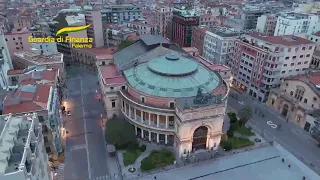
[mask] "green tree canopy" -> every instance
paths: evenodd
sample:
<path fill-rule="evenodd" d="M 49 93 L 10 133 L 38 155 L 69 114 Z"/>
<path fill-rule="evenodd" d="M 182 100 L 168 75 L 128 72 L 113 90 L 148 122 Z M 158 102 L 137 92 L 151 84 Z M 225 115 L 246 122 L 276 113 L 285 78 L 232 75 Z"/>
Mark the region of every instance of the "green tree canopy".
<path fill-rule="evenodd" d="M 251 107 L 249 106 L 247 106 L 245 107 L 238 112 L 238 115 L 240 119 L 241 123 L 243 126 L 247 123 L 249 119 L 251 119 L 253 114 L 252 111 Z"/>
<path fill-rule="evenodd" d="M 134 143 L 136 142 L 135 131 L 134 127 L 130 124 L 122 117 L 114 117 L 114 118 L 107 120 L 106 125 L 105 138 L 107 142 L 111 144 L 115 144 L 116 147 L 120 147 L 130 143 Z"/>
<path fill-rule="evenodd" d="M 134 42 L 136 41 L 129 40 L 125 40 L 121 42 L 118 46 L 118 50 L 120 50 L 130 45 Z"/>

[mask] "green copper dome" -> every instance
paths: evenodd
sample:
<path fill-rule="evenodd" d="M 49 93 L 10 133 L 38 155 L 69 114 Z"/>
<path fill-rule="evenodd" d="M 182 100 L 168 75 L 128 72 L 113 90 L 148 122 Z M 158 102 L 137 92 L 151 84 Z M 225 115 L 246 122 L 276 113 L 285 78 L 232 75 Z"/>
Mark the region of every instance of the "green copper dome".
<path fill-rule="evenodd" d="M 201 88 L 204 93 L 213 91 L 219 87 L 221 82 L 221 78 L 217 73 L 210 70 L 200 63 L 179 53 L 171 53 L 151 59 L 149 62 L 140 64 L 132 68 L 125 70 L 124 73 L 131 87 L 141 92 L 152 96 L 163 97 L 177 98 L 182 97 L 191 97 L 196 96 L 199 88 Z"/>
<path fill-rule="evenodd" d="M 190 74 L 196 71 L 198 67 L 198 64 L 194 61 L 190 59 L 181 56 L 180 57 L 178 53 L 173 53 L 163 56 L 159 57 L 148 62 L 148 68 L 152 71 L 159 74 L 170 76 L 181 76 Z"/>

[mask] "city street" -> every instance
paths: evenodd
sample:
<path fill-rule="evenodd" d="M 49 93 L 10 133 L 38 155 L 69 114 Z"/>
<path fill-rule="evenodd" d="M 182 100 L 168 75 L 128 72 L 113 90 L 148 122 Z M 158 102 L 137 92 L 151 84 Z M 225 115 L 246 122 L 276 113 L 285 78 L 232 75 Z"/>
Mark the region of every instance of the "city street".
<path fill-rule="evenodd" d="M 230 96 L 228 100 L 228 107 L 229 111 L 237 111 L 246 106 L 249 105 L 252 107 L 253 115 L 253 119 L 249 120 L 248 125 L 252 127 L 256 131 L 262 135 L 267 139 L 270 140 L 274 139 L 286 149 L 294 155 L 317 173 L 320 174 L 320 148 L 317 147 L 315 142 L 313 141 L 308 132 L 306 132 L 293 123 L 286 123 L 286 120 L 279 114 L 273 110 L 267 107 L 263 103 L 256 101 L 252 100 L 252 97 L 237 93 L 234 91 L 230 91 L 233 93 L 238 95 L 237 100 Z M 265 115 L 263 116 L 265 117 L 259 116 L 259 113 L 255 114 L 255 109 Z M 280 129 L 276 128 L 281 125 Z"/>
<path fill-rule="evenodd" d="M 95 98 L 95 92 L 98 88 L 97 80 L 97 76 L 93 73 L 81 68 L 73 68 L 67 72 L 67 98 L 65 104 L 66 110 L 71 112 L 71 116 L 65 116 L 65 123 L 64 121 L 65 128 L 68 132 L 66 136 L 65 163 L 65 179 L 77 179 L 86 180 L 95 179 L 99 177 L 108 175 L 107 156 L 105 143 L 102 130 L 101 114 L 105 115 L 104 111 L 103 104 Z"/>

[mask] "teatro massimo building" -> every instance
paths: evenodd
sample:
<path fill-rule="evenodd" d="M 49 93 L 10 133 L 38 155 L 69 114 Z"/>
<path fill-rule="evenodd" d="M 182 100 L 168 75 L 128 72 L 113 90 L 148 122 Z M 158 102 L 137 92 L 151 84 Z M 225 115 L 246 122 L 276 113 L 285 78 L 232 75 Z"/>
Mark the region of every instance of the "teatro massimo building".
<path fill-rule="evenodd" d="M 213 65 L 189 54 L 185 51 L 160 36 L 141 36 L 140 40 L 118 51 L 113 54 L 113 60 L 100 62 L 97 63 L 103 100 L 109 118 L 115 115 L 122 116 L 135 127 L 137 137 L 143 140 L 174 147 L 180 155 L 200 149 L 211 150 L 218 148 L 221 139 L 223 122 L 229 89 L 228 83 L 220 76 L 219 72 L 212 68 Z"/>

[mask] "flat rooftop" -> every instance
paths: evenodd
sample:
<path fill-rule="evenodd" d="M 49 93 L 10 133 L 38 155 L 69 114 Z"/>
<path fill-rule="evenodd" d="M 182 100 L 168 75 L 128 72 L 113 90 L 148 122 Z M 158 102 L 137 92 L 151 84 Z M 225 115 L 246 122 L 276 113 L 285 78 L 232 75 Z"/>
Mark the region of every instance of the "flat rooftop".
<path fill-rule="evenodd" d="M 189 165 L 184 167 L 155 174 L 139 179 L 142 180 L 153 180 L 155 175 L 158 180 L 172 180 L 170 179 L 179 180 L 233 180 L 237 179 L 242 180 L 301 180 L 304 175 L 307 180 L 319 180 L 320 176 L 318 175 L 301 162 L 290 153 L 284 149 L 279 145 L 274 146 L 270 146 L 233 155 L 223 157 L 219 159 L 205 162 L 194 165 Z M 283 164 L 281 158 L 284 158 L 285 162 Z M 292 167 L 288 168 L 289 163 Z"/>
<path fill-rule="evenodd" d="M 63 54 L 62 53 L 46 54 L 41 54 L 41 52 L 37 50 L 29 50 L 25 51 L 20 51 L 14 54 L 14 56 L 19 57 L 19 58 L 32 63 L 35 65 L 48 64 L 63 63 L 63 59 L 62 61 Z"/>

